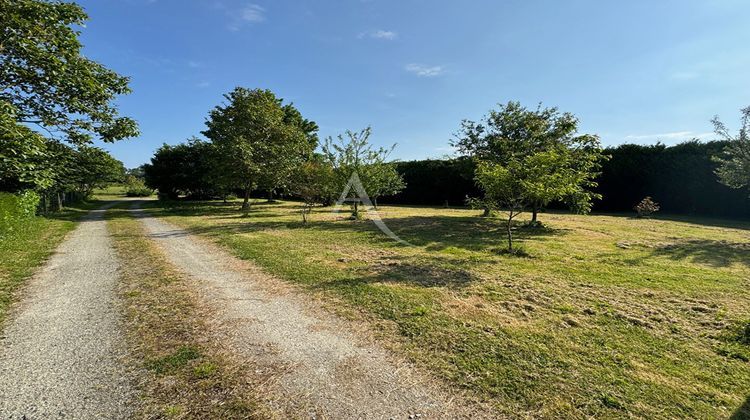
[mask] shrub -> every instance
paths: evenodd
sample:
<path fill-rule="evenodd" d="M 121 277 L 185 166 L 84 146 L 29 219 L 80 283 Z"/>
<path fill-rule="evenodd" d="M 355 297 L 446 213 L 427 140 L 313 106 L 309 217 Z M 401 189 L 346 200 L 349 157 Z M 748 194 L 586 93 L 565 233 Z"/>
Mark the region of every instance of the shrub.
<path fill-rule="evenodd" d="M 645 218 L 650 216 L 654 213 L 660 210 L 659 204 L 653 201 L 651 197 L 647 196 L 637 204 L 634 208 L 639 218 Z"/>
<path fill-rule="evenodd" d="M 18 194 L 0 193 L 0 235 L 5 236 L 13 233 L 17 231 L 34 217 L 41 197 L 35 192 L 31 191 L 26 191 Z"/>
<path fill-rule="evenodd" d="M 147 197 L 153 195 L 153 190 L 147 187 L 142 179 L 130 175 L 126 177 L 125 183 L 126 189 L 125 193 L 127 197 Z"/>

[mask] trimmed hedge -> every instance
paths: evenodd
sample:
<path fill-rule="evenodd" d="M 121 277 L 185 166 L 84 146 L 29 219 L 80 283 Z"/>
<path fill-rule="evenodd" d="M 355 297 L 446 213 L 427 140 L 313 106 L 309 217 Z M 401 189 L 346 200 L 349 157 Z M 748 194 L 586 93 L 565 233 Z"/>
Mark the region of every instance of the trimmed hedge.
<path fill-rule="evenodd" d="M 594 203 L 593 211 L 634 213 L 633 207 L 648 195 L 661 205 L 661 213 L 750 219 L 750 192 L 746 189 L 732 189 L 720 183 L 715 173 L 717 165 L 713 158 L 722 152 L 728 143 L 720 141 L 705 142 L 689 141 L 674 146 L 626 144 L 606 149 L 604 153 L 612 157 L 603 164 L 597 190 L 604 198 Z M 428 205 L 462 206 L 466 196 L 481 197 L 482 193 L 474 183 L 474 163 L 467 157 L 447 160 L 429 160 L 402 162 L 397 163 L 397 170 L 402 174 L 407 185 L 400 194 L 379 199 L 380 203 Z M 552 203 L 549 208 L 562 208 L 561 203 Z"/>

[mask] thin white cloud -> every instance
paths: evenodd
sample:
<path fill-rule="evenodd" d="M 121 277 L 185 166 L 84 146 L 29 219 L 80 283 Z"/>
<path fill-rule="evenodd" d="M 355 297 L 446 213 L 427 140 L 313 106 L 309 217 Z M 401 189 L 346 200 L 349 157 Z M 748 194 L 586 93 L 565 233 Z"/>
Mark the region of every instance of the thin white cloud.
<path fill-rule="evenodd" d="M 444 66 L 429 66 L 418 64 L 413 63 L 405 65 L 405 70 L 414 74 L 420 77 L 433 77 L 438 76 L 444 73 Z"/>
<path fill-rule="evenodd" d="M 671 132 L 655 134 L 627 135 L 624 139 L 631 140 L 686 140 L 695 138 L 700 139 L 711 137 L 714 133 L 709 132 L 697 133 L 690 131 L 674 131 L 676 132 Z"/>
<path fill-rule="evenodd" d="M 230 22 L 226 27 L 231 31 L 239 31 L 243 25 L 261 23 L 266 20 L 266 9 L 258 4 L 250 3 L 238 9 L 228 7 L 221 3 L 218 2 L 214 4 L 215 8 L 222 10 L 230 17 Z"/>
<path fill-rule="evenodd" d="M 196 87 L 201 88 L 205 88 L 210 86 L 211 85 L 210 82 L 206 81 L 202 81 L 198 83 L 197 82 Z"/>
<path fill-rule="evenodd" d="M 265 9 L 259 5 L 255 4 L 249 4 L 243 8 L 240 13 L 240 18 L 244 21 L 254 23 L 262 22 L 265 21 Z"/>
<path fill-rule="evenodd" d="M 193 68 L 199 68 L 203 66 L 203 63 L 197 61 L 189 60 L 187 63 L 188 67 Z"/>
<path fill-rule="evenodd" d="M 360 33 L 357 37 L 361 39 L 366 37 L 372 39 L 392 41 L 398 38 L 398 33 L 394 31 L 386 30 L 378 30 Z"/>

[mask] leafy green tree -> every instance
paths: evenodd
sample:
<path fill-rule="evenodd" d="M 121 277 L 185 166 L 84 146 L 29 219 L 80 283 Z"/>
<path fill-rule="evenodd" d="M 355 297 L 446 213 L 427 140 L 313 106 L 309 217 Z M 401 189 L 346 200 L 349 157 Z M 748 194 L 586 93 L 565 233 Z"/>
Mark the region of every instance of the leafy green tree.
<path fill-rule="evenodd" d="M 83 56 L 77 27 L 83 27 L 88 17 L 81 7 L 74 3 L 33 0 L 0 0 L 0 100 L 2 112 L 13 116 L 18 123 L 36 124 L 52 134 L 62 134 L 62 138 L 75 144 L 86 144 L 95 136 L 107 142 L 138 135 L 137 124 L 131 119 L 119 116 L 112 102 L 117 95 L 129 93 L 128 79 Z"/>
<path fill-rule="evenodd" d="M 512 228 L 513 220 L 531 206 L 540 197 L 553 191 L 564 196 L 573 193 L 576 187 L 574 182 L 577 175 L 576 169 L 569 167 L 566 156 L 555 151 L 541 151 L 536 153 L 527 155 L 516 155 L 511 157 L 503 163 L 499 163 L 488 161 L 479 161 L 477 165 L 476 180 L 485 193 L 485 200 L 491 208 L 503 211 L 507 214 L 505 221 L 509 252 L 513 252 L 513 241 Z"/>
<path fill-rule="evenodd" d="M 330 164 L 323 160 L 321 156 L 316 155 L 302 164 L 295 173 L 292 179 L 291 188 L 292 192 L 297 196 L 302 199 L 303 203 L 301 211 L 304 223 L 306 224 L 313 207 L 317 205 L 323 205 L 331 203 L 338 192 L 337 189 L 336 177 L 333 168 Z"/>
<path fill-rule="evenodd" d="M 712 120 L 716 134 L 723 138 L 728 144 L 721 156 L 716 159 L 719 164 L 716 172 L 721 182 L 726 185 L 732 188 L 741 188 L 750 186 L 750 106 L 741 110 L 741 125 L 737 135 L 731 135 L 727 127 L 719 120 L 718 116 Z"/>
<path fill-rule="evenodd" d="M 40 190 L 48 188 L 53 184 L 53 178 L 46 157 L 48 141 L 44 137 L 25 126 L 18 124 L 15 120 L 12 107 L 6 103 L 0 102 L 0 141 L 0 191 L 19 191 L 25 189 L 35 189 Z"/>
<path fill-rule="evenodd" d="M 258 188 L 267 192 L 268 202 L 273 201 L 275 192 L 279 189 L 290 188 L 293 174 L 301 162 L 300 156 L 295 154 L 288 159 L 279 159 L 275 170 L 267 170 L 261 173 L 259 177 Z M 297 127 L 303 134 L 309 143 L 309 150 L 314 150 L 318 145 L 319 139 L 317 133 L 319 128 L 317 124 L 313 121 L 305 119 L 297 108 L 292 103 L 283 105 L 283 100 L 279 99 L 278 101 L 284 112 L 284 122 L 289 125 Z"/>
<path fill-rule="evenodd" d="M 74 152 L 73 165 L 70 171 L 71 180 L 76 192 L 83 197 L 89 197 L 95 188 L 102 188 L 111 183 L 122 182 L 125 177 L 125 169 L 123 163 L 113 157 L 107 152 L 99 148 L 88 146 L 79 146 L 77 150 Z"/>
<path fill-rule="evenodd" d="M 267 189 L 274 184 L 278 185 L 289 176 L 293 171 L 310 153 L 312 149 L 309 138 L 296 122 L 290 122 L 278 98 L 269 90 L 238 88 L 225 95 L 226 103 L 212 110 L 206 123 L 207 127 L 203 134 L 215 144 L 231 172 L 236 187 L 244 191 L 242 210 L 247 211 L 250 205 L 249 200 L 250 192 L 264 182 Z"/>
<path fill-rule="evenodd" d="M 347 130 L 344 135 L 338 135 L 336 142 L 332 137 L 328 137 L 323 146 L 323 154 L 327 162 L 333 167 L 339 191 L 343 192 L 353 174 L 357 174 L 366 193 L 371 197 L 386 194 L 394 194 L 403 189 L 405 185 L 402 180 L 401 175 L 396 172 L 392 164 L 388 163 L 387 159 L 395 145 L 389 149 L 381 148 L 373 148 L 369 141 L 372 131 L 370 126 L 358 132 Z M 352 216 L 357 219 L 360 217 L 359 208 L 359 200 L 354 189 L 350 189 L 347 198 L 353 202 L 353 211 Z"/>
<path fill-rule="evenodd" d="M 598 138 L 593 135 L 578 135 L 578 119 L 570 113 L 562 113 L 556 108 L 544 108 L 540 106 L 533 110 L 525 108 L 518 102 L 509 102 L 492 111 L 479 123 L 468 120 L 464 120 L 453 144 L 461 152 L 481 162 L 495 163 L 506 167 L 515 161 L 522 161 L 527 157 L 543 152 L 555 155 L 555 166 L 566 172 L 564 178 L 569 184 L 564 186 L 557 182 L 545 185 L 540 184 L 531 191 L 526 191 L 526 199 L 532 211 L 532 222 L 537 222 L 537 212 L 552 201 L 566 201 L 574 210 L 585 212 L 590 210 L 592 200 L 598 196 L 590 190 L 596 186 L 595 180 L 603 158 L 602 151 Z"/>
<path fill-rule="evenodd" d="M 397 171 L 394 163 L 380 160 L 364 167 L 364 178 L 368 187 L 367 191 L 376 209 L 378 206 L 378 198 L 383 196 L 394 195 L 404 189 L 406 185 L 401 174 Z"/>
<path fill-rule="evenodd" d="M 150 163 L 144 166 L 145 185 L 158 190 L 161 197 L 175 199 L 182 194 L 192 198 L 208 198 L 216 196 L 223 196 L 226 192 L 221 184 L 223 167 L 219 161 L 217 148 L 212 144 L 194 137 L 183 143 L 175 145 L 164 145 L 158 149 L 152 158 Z"/>

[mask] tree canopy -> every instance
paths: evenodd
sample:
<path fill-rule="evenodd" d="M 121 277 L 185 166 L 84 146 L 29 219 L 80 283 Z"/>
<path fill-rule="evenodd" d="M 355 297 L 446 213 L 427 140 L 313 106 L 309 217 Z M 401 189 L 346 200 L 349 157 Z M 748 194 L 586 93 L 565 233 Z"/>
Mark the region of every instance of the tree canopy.
<path fill-rule="evenodd" d="M 389 149 L 383 148 L 374 148 L 369 140 L 372 130 L 369 126 L 358 132 L 348 131 L 337 136 L 336 141 L 331 137 L 327 138 L 322 148 L 324 156 L 329 165 L 333 168 L 338 186 L 338 191 L 343 192 L 353 174 L 357 175 L 364 189 L 371 198 L 376 199 L 382 195 L 397 193 L 405 187 L 402 176 L 395 170 L 393 162 L 388 162 L 388 158 L 395 145 Z M 353 214 L 355 218 L 359 217 L 359 202 L 354 189 L 350 189 L 348 198 L 353 200 Z"/>
<path fill-rule="evenodd" d="M 0 100 L 3 112 L 14 117 L 17 123 L 36 124 L 51 134 L 75 144 L 86 144 L 95 136 L 105 141 L 112 141 L 138 135 L 137 124 L 130 118 L 120 116 L 112 102 L 116 96 L 129 93 L 128 79 L 81 54 L 80 31 L 75 27 L 82 27 L 88 17 L 81 7 L 74 3 L 33 0 L 0 0 Z"/>
<path fill-rule="evenodd" d="M 595 178 L 603 158 L 602 151 L 597 135 L 578 134 L 578 120 L 573 114 L 560 112 L 556 107 L 544 108 L 540 105 L 533 110 L 522 106 L 519 102 L 508 102 L 489 112 L 480 123 L 464 119 L 453 143 L 461 153 L 472 157 L 479 162 L 509 167 L 520 163 L 540 166 L 526 170 L 525 174 L 530 177 L 536 176 L 548 182 L 526 182 L 529 188 L 524 193 L 525 205 L 532 208 L 534 222 L 538 210 L 553 201 L 565 201 L 576 211 L 585 212 L 591 210 L 592 200 L 597 196 L 592 190 L 596 185 Z"/>
<path fill-rule="evenodd" d="M 206 122 L 207 128 L 203 133 L 217 147 L 225 162 L 236 187 L 244 191 L 243 209 L 248 210 L 250 192 L 259 185 L 269 189 L 276 188 L 289 178 L 298 164 L 308 157 L 314 147 L 311 143 L 311 127 L 302 127 L 304 119 L 291 117 L 281 104 L 281 100 L 274 95 L 270 90 L 237 88 L 225 96 L 226 103 L 218 106 L 211 111 Z"/>

